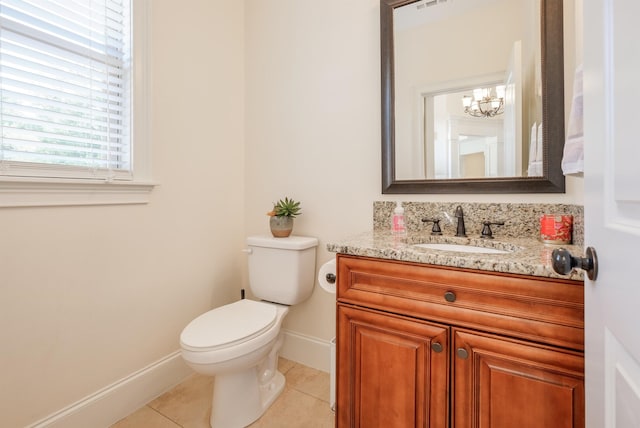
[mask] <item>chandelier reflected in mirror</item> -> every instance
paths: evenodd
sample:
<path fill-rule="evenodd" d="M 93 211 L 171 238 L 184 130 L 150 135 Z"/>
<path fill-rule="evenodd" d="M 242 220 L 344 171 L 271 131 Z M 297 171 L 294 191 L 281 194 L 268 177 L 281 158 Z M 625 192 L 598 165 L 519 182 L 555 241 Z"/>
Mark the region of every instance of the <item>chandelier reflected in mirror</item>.
<path fill-rule="evenodd" d="M 477 88 L 473 90 L 473 96 L 467 95 L 463 96 L 462 101 L 464 112 L 474 117 L 493 117 L 502 114 L 504 111 L 505 85 L 498 85 L 494 87 L 484 88 Z"/>

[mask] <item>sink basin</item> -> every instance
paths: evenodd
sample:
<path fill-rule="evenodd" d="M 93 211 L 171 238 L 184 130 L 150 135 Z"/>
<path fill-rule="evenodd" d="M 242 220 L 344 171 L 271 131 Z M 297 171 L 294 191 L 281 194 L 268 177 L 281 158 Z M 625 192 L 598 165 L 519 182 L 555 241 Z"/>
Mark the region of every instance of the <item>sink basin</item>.
<path fill-rule="evenodd" d="M 415 244 L 414 247 L 415 247 L 433 250 L 449 251 L 458 252 L 472 253 L 493 254 L 507 254 L 512 252 L 510 251 L 476 246 L 470 245 L 456 244 L 446 243 L 426 243 L 422 244 Z"/>

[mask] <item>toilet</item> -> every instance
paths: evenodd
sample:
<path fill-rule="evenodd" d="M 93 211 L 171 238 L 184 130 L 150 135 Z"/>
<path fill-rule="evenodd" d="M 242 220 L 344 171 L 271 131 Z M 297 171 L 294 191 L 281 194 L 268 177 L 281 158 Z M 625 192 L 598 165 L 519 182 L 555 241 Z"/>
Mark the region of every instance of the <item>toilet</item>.
<path fill-rule="evenodd" d="M 214 428 L 228 428 L 245 427 L 260 417 L 282 392 L 285 382 L 284 376 L 277 370 L 278 352 L 282 345 L 281 325 L 290 305 L 294 305 L 310 298 L 315 282 L 315 257 L 318 240 L 312 237 L 292 236 L 285 238 L 275 238 L 268 236 L 253 236 L 247 238 L 249 275 L 249 286 L 254 296 L 261 301 L 245 299 L 214 309 L 199 316 L 188 324 L 181 333 L 180 340 L 182 357 L 189 366 L 198 373 L 215 376 L 210 425 Z"/>

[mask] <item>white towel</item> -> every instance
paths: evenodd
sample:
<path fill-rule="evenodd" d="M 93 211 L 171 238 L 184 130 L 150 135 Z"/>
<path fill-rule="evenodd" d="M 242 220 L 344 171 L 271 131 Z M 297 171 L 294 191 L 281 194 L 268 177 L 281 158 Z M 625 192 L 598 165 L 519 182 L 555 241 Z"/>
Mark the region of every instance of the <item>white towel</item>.
<path fill-rule="evenodd" d="M 580 65 L 576 68 L 573 92 L 573 96 L 566 139 L 564 149 L 562 163 L 563 175 L 580 174 L 584 172 L 584 146 L 583 123 L 583 88 L 582 65 Z"/>
<path fill-rule="evenodd" d="M 537 123 L 534 122 L 531 129 L 530 138 L 529 155 L 528 176 L 532 177 L 535 176 L 543 176 L 542 167 L 542 161 L 537 157 L 543 157 L 539 154 L 538 145 L 538 128 Z"/>
<path fill-rule="evenodd" d="M 537 133 L 537 144 L 536 161 L 542 162 L 544 157 L 544 152 L 543 148 L 544 146 L 544 142 L 543 125 L 541 122 L 538 126 Z"/>

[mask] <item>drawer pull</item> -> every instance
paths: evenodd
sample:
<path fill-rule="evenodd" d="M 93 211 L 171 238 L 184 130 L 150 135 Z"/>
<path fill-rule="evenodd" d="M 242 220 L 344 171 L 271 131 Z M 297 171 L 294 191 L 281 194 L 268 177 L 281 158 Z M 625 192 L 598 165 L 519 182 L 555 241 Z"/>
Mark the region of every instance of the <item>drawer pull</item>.
<path fill-rule="evenodd" d="M 445 292 L 444 297 L 447 302 L 455 302 L 456 298 L 456 297 L 455 293 L 448 291 L 449 292 Z"/>
<path fill-rule="evenodd" d="M 443 346 L 439 343 L 436 342 L 431 345 L 432 350 L 437 353 L 441 353 L 443 350 Z"/>
<path fill-rule="evenodd" d="M 458 357 L 463 359 L 467 359 L 469 355 L 468 354 L 467 350 L 463 348 L 458 348 L 456 354 L 457 352 Z"/>

